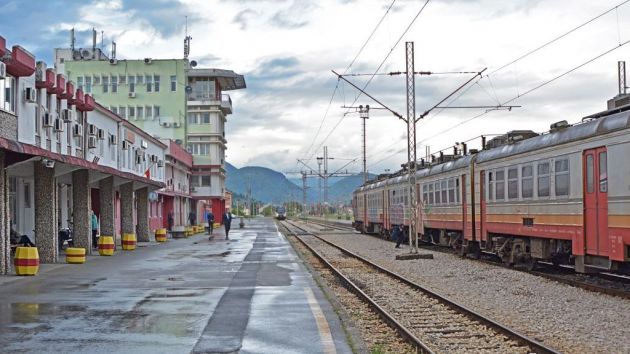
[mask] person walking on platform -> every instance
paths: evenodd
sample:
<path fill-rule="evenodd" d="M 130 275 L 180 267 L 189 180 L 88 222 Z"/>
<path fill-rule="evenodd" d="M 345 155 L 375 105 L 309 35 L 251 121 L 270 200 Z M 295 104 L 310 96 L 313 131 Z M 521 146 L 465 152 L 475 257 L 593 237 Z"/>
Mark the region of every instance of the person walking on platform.
<path fill-rule="evenodd" d="M 92 239 L 92 248 L 97 248 L 98 246 L 97 242 L 98 226 L 98 219 L 95 213 L 92 211 L 91 221 Z"/>
<path fill-rule="evenodd" d="M 215 219 L 214 215 L 213 215 L 212 211 L 208 211 L 207 214 L 208 230 L 208 234 L 211 235 L 213 234 L 213 227 Z"/>
<path fill-rule="evenodd" d="M 395 248 L 400 248 L 400 244 L 401 244 L 404 238 L 404 234 L 403 233 L 398 226 L 394 226 L 393 230 L 392 231 L 392 239 L 396 241 L 396 245 Z"/>
<path fill-rule="evenodd" d="M 231 225 L 232 217 L 230 212 L 229 211 L 225 211 L 225 212 L 223 215 L 222 221 L 224 226 L 225 232 L 225 238 L 226 240 L 230 238 L 228 236 Z"/>
<path fill-rule="evenodd" d="M 174 221 L 173 212 L 169 212 L 167 217 L 168 229 L 169 232 L 172 231 L 173 225 L 174 225 Z"/>

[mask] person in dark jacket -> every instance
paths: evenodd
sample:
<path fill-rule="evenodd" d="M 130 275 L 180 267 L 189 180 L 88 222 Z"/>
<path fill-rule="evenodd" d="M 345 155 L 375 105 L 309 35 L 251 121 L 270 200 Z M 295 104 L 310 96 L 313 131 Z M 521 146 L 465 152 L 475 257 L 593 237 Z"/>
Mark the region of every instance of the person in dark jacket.
<path fill-rule="evenodd" d="M 172 231 L 173 225 L 174 225 L 174 221 L 173 212 L 169 212 L 167 218 L 168 227 L 168 231 Z"/>
<path fill-rule="evenodd" d="M 224 226 L 225 232 L 225 238 L 226 240 L 230 238 L 228 236 L 231 225 L 232 217 L 230 212 L 228 211 L 226 211 L 223 215 L 222 221 Z"/>
<path fill-rule="evenodd" d="M 393 230 L 392 231 L 392 239 L 396 241 L 396 245 L 395 248 L 400 248 L 400 245 L 404 239 L 404 235 L 403 233 L 398 226 L 394 226 Z"/>
<path fill-rule="evenodd" d="M 207 214 L 208 230 L 208 234 L 212 235 L 213 233 L 213 226 L 215 219 L 214 215 L 213 215 L 212 211 L 208 211 Z"/>
<path fill-rule="evenodd" d="M 189 214 L 189 220 L 190 226 L 196 225 L 196 217 L 195 213 L 191 211 Z"/>

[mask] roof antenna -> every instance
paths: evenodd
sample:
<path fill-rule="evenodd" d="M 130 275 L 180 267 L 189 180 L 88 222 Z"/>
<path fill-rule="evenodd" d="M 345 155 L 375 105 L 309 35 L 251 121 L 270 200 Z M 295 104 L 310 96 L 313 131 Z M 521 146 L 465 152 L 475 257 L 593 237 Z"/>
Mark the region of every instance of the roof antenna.
<path fill-rule="evenodd" d="M 97 32 L 94 27 L 92 33 L 92 59 L 94 59 L 96 55 L 96 50 L 97 36 Z"/>
<path fill-rule="evenodd" d="M 187 16 L 185 16 L 185 31 L 184 50 L 184 59 L 188 59 L 188 58 L 190 51 L 190 42 L 192 38 L 192 37 L 188 35 Z"/>
<path fill-rule="evenodd" d="M 112 41 L 112 46 L 111 53 L 112 59 L 116 59 L 116 42 L 114 41 Z"/>
<path fill-rule="evenodd" d="M 71 48 L 74 53 L 75 45 L 75 32 L 74 27 L 70 30 Z"/>
<path fill-rule="evenodd" d="M 104 48 L 104 32 L 102 29 L 101 34 L 101 52 Z"/>

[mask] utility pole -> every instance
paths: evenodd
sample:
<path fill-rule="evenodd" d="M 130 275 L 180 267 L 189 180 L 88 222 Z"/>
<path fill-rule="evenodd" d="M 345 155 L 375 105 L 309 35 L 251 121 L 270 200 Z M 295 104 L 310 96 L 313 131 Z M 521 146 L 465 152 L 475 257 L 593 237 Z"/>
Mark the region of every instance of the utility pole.
<path fill-rule="evenodd" d="M 321 172 L 321 168 L 324 158 L 322 157 L 317 157 L 318 169 L 318 174 L 320 177 L 318 180 L 318 206 L 317 211 L 318 209 L 318 215 L 321 215 L 322 193 L 322 180 L 321 176 L 322 176 Z"/>
<path fill-rule="evenodd" d="M 409 237 L 410 253 L 418 254 L 417 216 L 418 212 L 416 196 L 416 180 L 415 176 L 416 170 L 416 133 L 415 88 L 414 59 L 414 42 L 406 42 L 406 85 L 407 107 L 408 158 L 409 185 L 410 215 Z"/>
<path fill-rule="evenodd" d="M 325 146 L 323 147 L 324 151 L 324 206 L 326 206 L 328 202 L 328 158 L 329 160 L 328 153 L 328 148 L 329 147 Z"/>
<path fill-rule="evenodd" d="M 363 174 L 363 182 L 366 183 L 368 179 L 367 169 L 366 154 L 366 120 L 369 119 L 369 113 L 370 105 L 366 105 L 364 108 L 361 104 L 359 107 L 360 118 L 362 119 L 362 140 Z"/>

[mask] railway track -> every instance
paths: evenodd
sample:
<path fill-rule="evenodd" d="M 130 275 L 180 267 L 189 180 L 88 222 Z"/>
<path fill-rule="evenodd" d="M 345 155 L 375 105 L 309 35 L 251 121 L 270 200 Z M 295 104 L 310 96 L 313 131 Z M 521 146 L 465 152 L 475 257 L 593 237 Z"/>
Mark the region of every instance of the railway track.
<path fill-rule="evenodd" d="M 585 274 L 575 273 L 572 268 L 558 267 L 549 264 L 541 263 L 538 270 L 528 270 L 521 268 L 508 267 L 496 259 L 494 255 L 485 253 L 486 257 L 478 260 L 485 263 L 512 269 L 528 273 L 561 283 L 591 291 L 619 297 L 626 299 L 630 299 L 630 277 L 617 274 L 604 272 L 591 274 Z M 333 222 L 326 223 L 325 221 L 313 221 L 309 220 L 309 223 L 317 224 L 323 227 L 327 227 L 342 231 L 354 231 L 353 227 L 338 224 Z M 430 244 L 421 244 L 420 247 L 433 251 L 455 254 L 455 250 L 441 246 Z M 375 235 L 365 234 L 367 235 L 379 238 Z"/>
<path fill-rule="evenodd" d="M 401 276 L 379 266 L 335 244 L 320 238 L 317 234 L 286 220 L 283 225 L 286 230 L 293 235 L 318 258 L 332 270 L 343 283 L 372 307 L 394 329 L 416 347 L 419 352 L 435 353 L 556 353 L 556 351 L 540 343 L 433 292 Z"/>

